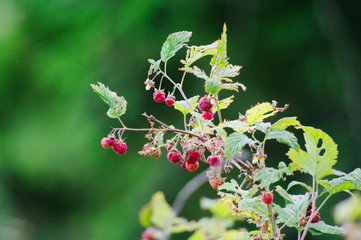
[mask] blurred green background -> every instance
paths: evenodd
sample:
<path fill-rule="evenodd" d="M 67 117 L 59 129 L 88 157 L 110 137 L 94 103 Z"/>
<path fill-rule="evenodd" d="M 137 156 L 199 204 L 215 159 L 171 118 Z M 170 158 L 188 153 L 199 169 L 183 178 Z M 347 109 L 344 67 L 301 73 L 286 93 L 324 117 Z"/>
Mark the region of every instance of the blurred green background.
<path fill-rule="evenodd" d="M 82 239 L 95 240 L 140 239 L 142 228 L 138 222 L 138 210 L 149 200 L 152 192 L 163 190 L 171 203 L 183 185 L 195 175 L 171 164 L 164 157 L 153 159 L 136 155 L 145 142 L 144 133 L 127 133 L 128 153 L 124 156 L 117 156 L 112 151 L 101 149 L 100 141 L 109 131 L 111 126 L 119 126 L 118 122 L 106 117 L 107 106 L 92 92 L 89 84 L 101 81 L 128 100 L 128 110 L 123 120 L 129 127 L 147 127 L 147 122 L 140 114 L 145 111 L 169 123 L 182 124 L 181 114 L 152 101 L 152 93 L 143 90 L 148 68 L 147 58 L 158 59 L 161 46 L 169 33 L 184 30 L 194 31 L 190 45 L 208 44 L 220 38 L 223 22 L 228 24 L 228 54 L 231 63 L 245 66 L 237 80 L 245 84 L 249 90 L 236 96 L 235 103 L 224 116 L 233 119 L 258 102 L 276 100 L 282 105 L 289 103 L 291 108 L 277 117 L 297 115 L 301 123 L 323 129 L 336 141 L 340 151 L 337 169 L 348 172 L 361 165 L 361 67 L 361 1 L 354 0 L 306 1 L 214 0 L 210 1 L 192 0 L 131 0 L 125 1 L 103 0 L 78 1 L 62 0 L 34 0 L 30 1 L 0 0 L 0 235 L 1 239 L 9 240 Z M 206 214 L 198 208 L 200 196 L 216 197 L 215 193 L 206 183 L 187 203 L 181 215 L 195 220 Z M 288 161 L 285 155 L 287 148 L 269 144 L 269 162 Z M 332 206 L 347 195 L 339 194 L 321 212 L 322 218 L 332 225 Z M 186 92 L 202 94 L 202 84 L 200 80 L 189 79 L 185 84 Z M 170 75 L 178 76 L 179 59 L 174 59 L 168 64 Z M 342 239 L 325 235 L 316 239 Z"/>

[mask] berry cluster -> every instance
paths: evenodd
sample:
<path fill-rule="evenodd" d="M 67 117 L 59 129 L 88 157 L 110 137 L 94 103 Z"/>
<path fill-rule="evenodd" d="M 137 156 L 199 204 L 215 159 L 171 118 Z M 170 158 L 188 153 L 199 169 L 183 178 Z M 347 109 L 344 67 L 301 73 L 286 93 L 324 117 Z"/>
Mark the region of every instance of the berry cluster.
<path fill-rule="evenodd" d="M 321 220 L 319 212 L 317 212 L 316 217 L 315 215 L 311 221 L 311 223 L 316 223 L 320 221 Z M 308 207 L 306 215 L 308 217 L 310 217 L 312 213 L 312 205 L 311 203 Z M 317 208 L 315 206 L 314 208 L 314 212 L 316 212 Z"/>
<path fill-rule="evenodd" d="M 125 154 L 127 150 L 127 146 L 125 142 L 124 141 L 120 139 L 116 139 L 115 135 L 113 134 L 109 134 L 108 136 L 103 138 L 101 141 L 101 145 L 105 148 L 107 149 L 112 147 L 115 152 L 120 155 L 121 155 Z"/>
<path fill-rule="evenodd" d="M 202 112 L 202 117 L 206 120 L 212 120 L 213 118 L 214 112 L 213 114 L 212 108 L 214 104 L 213 105 L 211 101 L 208 97 L 204 96 L 206 97 L 202 97 L 198 102 L 198 107 Z"/>
<path fill-rule="evenodd" d="M 153 94 L 153 100 L 156 102 L 160 103 L 164 101 L 168 106 L 172 106 L 175 102 L 175 97 L 172 95 L 168 95 L 166 99 L 165 94 L 163 90 L 155 90 L 155 92 Z"/>

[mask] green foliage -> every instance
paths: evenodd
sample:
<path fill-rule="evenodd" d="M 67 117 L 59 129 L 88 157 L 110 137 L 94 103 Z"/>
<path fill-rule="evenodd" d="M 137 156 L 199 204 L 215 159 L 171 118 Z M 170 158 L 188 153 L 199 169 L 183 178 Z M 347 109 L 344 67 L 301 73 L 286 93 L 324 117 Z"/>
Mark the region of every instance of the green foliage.
<path fill-rule="evenodd" d="M 148 62 L 151 64 L 149 69 L 148 72 L 148 76 L 152 74 L 157 72 L 159 69 L 159 67 L 161 60 L 158 60 L 156 61 L 152 59 L 148 59 Z"/>
<path fill-rule="evenodd" d="M 123 96 L 119 97 L 118 97 L 116 93 L 111 91 L 110 89 L 103 84 L 99 82 L 98 81 L 98 85 L 92 84 L 91 85 L 91 86 L 96 94 L 97 93 L 100 97 L 110 108 L 107 113 L 107 115 L 111 118 L 117 118 L 124 114 L 126 111 L 127 107 L 127 103 Z"/>
<path fill-rule="evenodd" d="M 232 128 L 234 131 L 239 132 L 244 132 L 247 128 L 248 127 L 247 123 L 244 122 L 239 120 L 234 120 L 230 121 L 226 121 L 222 123 L 218 124 L 223 128 Z"/>
<path fill-rule="evenodd" d="M 286 118 L 282 118 L 277 121 L 277 122 L 272 125 L 270 129 L 285 129 L 289 127 L 290 126 L 300 127 L 301 125 L 299 121 L 295 119 L 297 118 L 295 117 L 288 117 Z"/>
<path fill-rule="evenodd" d="M 149 203 L 143 207 L 139 214 L 139 216 L 141 223 L 145 226 L 149 226 L 152 224 L 158 227 L 163 228 L 167 226 L 168 224 L 173 222 L 176 217 L 176 215 L 167 202 L 166 202 L 164 194 L 162 192 L 158 192 L 154 194 L 153 195 L 150 202 L 151 203 Z"/>
<path fill-rule="evenodd" d="M 286 144 L 291 147 L 291 148 L 296 149 L 299 147 L 297 140 L 297 139 L 294 134 L 286 130 L 281 129 L 273 128 L 267 134 L 265 138 L 267 140 L 272 139 L 276 139 L 278 142 Z"/>
<path fill-rule="evenodd" d="M 229 159 L 232 159 L 235 155 L 241 151 L 244 146 L 251 143 L 253 141 L 244 134 L 239 132 L 235 132 L 231 134 L 226 138 L 225 147 L 225 153 Z"/>
<path fill-rule="evenodd" d="M 202 58 L 209 55 L 214 55 L 216 51 L 218 45 L 218 41 L 216 41 L 213 43 L 208 45 L 202 46 L 191 46 L 187 51 L 186 58 L 185 60 L 181 60 L 181 63 L 184 64 L 186 69 L 188 69 L 193 63 Z"/>
<path fill-rule="evenodd" d="M 186 115 L 192 111 L 192 110 L 189 106 L 190 103 L 193 109 L 197 106 L 197 101 L 198 103 L 199 96 L 195 96 L 189 99 L 188 98 L 189 105 L 187 102 L 188 101 L 184 100 L 175 101 L 174 105 L 173 105 L 175 109 L 179 110 L 181 112 L 185 115 Z"/>
<path fill-rule="evenodd" d="M 324 187 L 331 195 L 342 191 L 346 191 L 350 190 L 361 189 L 361 169 L 359 168 L 357 169 L 356 169 L 350 173 L 338 178 L 332 179 L 331 181 L 327 180 L 321 180 L 317 182 Z"/>
<path fill-rule="evenodd" d="M 319 232 L 317 233 L 335 234 L 340 235 L 340 234 L 345 232 L 345 230 L 341 227 L 336 226 L 332 226 L 327 224 L 323 221 L 320 221 L 316 223 L 311 223 L 310 225 L 310 229 L 314 230 L 317 232 L 312 231 L 310 232 L 314 235 L 320 235 L 316 233 Z"/>
<path fill-rule="evenodd" d="M 189 40 L 193 33 L 185 31 L 180 31 L 182 32 L 177 32 L 169 35 L 167 39 L 164 43 L 161 50 L 161 58 L 163 62 L 166 62 L 175 55 L 177 51 L 181 49 Z"/>
<path fill-rule="evenodd" d="M 279 215 L 277 219 L 277 223 L 286 223 L 287 226 L 292 227 L 298 227 L 299 225 L 299 220 L 300 218 L 305 216 L 306 211 L 309 204 L 309 194 L 307 193 L 303 195 L 294 195 L 290 194 L 280 186 L 276 186 L 276 191 L 285 201 L 285 206 L 286 207 L 282 208 L 276 204 L 275 209 L 279 214 Z"/>
<path fill-rule="evenodd" d="M 272 116 L 278 112 L 272 104 L 268 102 L 263 102 L 265 103 L 258 104 L 250 109 L 246 111 L 247 124 L 250 126 L 254 125 L 257 122 L 261 122 L 266 118 Z"/>
<path fill-rule="evenodd" d="M 338 155 L 337 146 L 333 141 L 332 138 L 321 130 L 310 127 L 301 127 L 304 131 L 305 145 L 307 152 L 300 149 L 290 149 L 288 153 L 287 153 L 292 162 L 290 165 L 294 170 L 299 170 L 310 174 L 318 179 L 321 179 L 326 176 L 333 174 L 332 169 L 333 165 L 336 163 L 337 153 Z M 318 147 L 319 140 L 322 143 L 320 147 Z M 324 150 L 324 153 L 320 152 Z"/>
<path fill-rule="evenodd" d="M 221 100 L 219 101 L 218 106 L 220 110 L 228 108 L 228 107 L 233 101 L 234 95 L 233 95 L 229 97 Z M 216 105 L 214 105 L 212 109 L 212 110 L 215 114 L 218 110 Z"/>
<path fill-rule="evenodd" d="M 279 165 L 279 169 L 272 168 L 266 167 L 259 169 L 255 171 L 254 180 L 257 181 L 261 181 L 258 188 L 262 189 L 268 187 L 273 183 L 277 182 L 282 178 L 284 174 L 288 175 L 292 175 L 292 171 L 289 168 L 284 162 L 280 162 Z"/>

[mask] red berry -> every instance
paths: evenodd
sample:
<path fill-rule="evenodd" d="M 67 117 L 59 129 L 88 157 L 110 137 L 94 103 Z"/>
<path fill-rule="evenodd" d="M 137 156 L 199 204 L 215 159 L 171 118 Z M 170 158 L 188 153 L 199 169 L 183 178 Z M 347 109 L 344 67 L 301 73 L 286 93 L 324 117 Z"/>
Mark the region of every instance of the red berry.
<path fill-rule="evenodd" d="M 273 193 L 271 192 L 264 192 L 261 197 L 263 202 L 268 205 L 272 203 L 273 199 Z"/>
<path fill-rule="evenodd" d="M 167 156 L 168 160 L 174 163 L 176 163 L 180 161 L 181 159 L 181 153 L 179 152 L 169 152 Z"/>
<path fill-rule="evenodd" d="M 165 94 L 162 90 L 158 90 L 154 92 L 153 96 L 153 100 L 159 103 L 163 102 L 165 99 Z"/>
<path fill-rule="evenodd" d="M 311 223 L 316 223 L 320 221 L 321 220 L 319 212 L 318 211 L 316 215 L 311 221 Z"/>
<path fill-rule="evenodd" d="M 320 219 L 320 215 L 318 211 L 315 217 L 313 217 L 313 220 L 312 218 L 311 223 L 315 223 L 319 222 L 321 218 Z M 312 205 L 311 203 L 308 207 L 306 215 L 308 217 L 310 217 L 312 213 Z M 314 213 L 317 209 L 315 206 L 314 211 Z"/>
<path fill-rule="evenodd" d="M 148 229 L 146 230 L 142 233 L 142 240 L 154 240 L 153 235 Z"/>
<path fill-rule="evenodd" d="M 125 154 L 127 150 L 127 146 L 126 143 L 123 142 L 118 140 L 119 141 L 116 141 L 113 145 L 113 149 L 116 153 L 121 155 Z"/>
<path fill-rule="evenodd" d="M 187 158 L 187 163 L 192 164 L 196 163 L 199 160 L 200 156 L 199 150 L 195 151 L 189 151 L 188 156 L 189 154 L 188 160 Z"/>
<path fill-rule="evenodd" d="M 199 162 L 196 162 L 192 164 L 187 162 L 186 164 L 186 168 L 190 171 L 194 171 L 198 169 L 197 168 L 199 167 Z"/>
<path fill-rule="evenodd" d="M 202 117 L 206 120 L 212 120 L 213 118 L 214 113 L 210 110 L 206 111 L 205 110 L 202 114 Z"/>
<path fill-rule="evenodd" d="M 201 111 L 205 111 L 212 110 L 210 109 L 214 106 L 213 105 L 207 98 L 208 97 L 202 97 L 198 102 L 198 107 Z"/>
<path fill-rule="evenodd" d="M 173 96 L 169 96 L 165 99 L 165 103 L 169 106 L 172 106 L 175 102 L 175 100 Z"/>
<path fill-rule="evenodd" d="M 216 166 L 220 165 L 221 161 L 218 157 L 219 156 L 212 155 L 208 157 L 207 160 L 212 167 L 216 167 Z"/>
<path fill-rule="evenodd" d="M 168 144 L 166 144 L 165 147 L 167 150 L 168 151 L 169 151 L 174 147 Z"/>
<path fill-rule="evenodd" d="M 101 143 L 102 147 L 107 149 L 111 147 L 111 145 L 107 144 L 107 139 L 109 138 L 104 137 L 101 141 Z"/>

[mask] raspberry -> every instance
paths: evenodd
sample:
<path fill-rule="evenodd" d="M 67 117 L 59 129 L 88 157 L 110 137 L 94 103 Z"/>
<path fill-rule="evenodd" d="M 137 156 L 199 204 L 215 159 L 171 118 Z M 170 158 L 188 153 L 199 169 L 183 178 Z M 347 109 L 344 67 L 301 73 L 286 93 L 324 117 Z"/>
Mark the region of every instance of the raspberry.
<path fill-rule="evenodd" d="M 317 212 L 316 216 L 312 218 L 314 219 L 311 220 L 311 223 L 316 223 L 320 221 L 321 220 L 319 212 Z M 306 215 L 308 217 L 310 217 L 312 213 L 312 205 L 311 203 L 308 207 Z M 317 209 L 318 208 L 314 208 L 314 213 Z"/>
<path fill-rule="evenodd" d="M 268 205 L 272 203 L 273 199 L 273 193 L 271 192 L 266 192 L 262 193 L 262 194 L 261 198 L 264 203 Z"/>
<path fill-rule="evenodd" d="M 116 153 L 121 155 L 125 154 L 127 150 L 127 147 L 126 143 L 125 143 L 121 141 L 117 140 L 113 145 L 113 149 Z"/>
<path fill-rule="evenodd" d="M 169 152 L 167 156 L 168 160 L 174 163 L 176 163 L 180 161 L 181 160 L 181 156 L 180 152 Z"/>
<path fill-rule="evenodd" d="M 220 178 L 222 177 L 219 176 L 209 179 L 209 184 L 210 182 L 211 187 L 217 190 L 219 186 L 223 185 L 225 182 L 225 178 Z"/>
<path fill-rule="evenodd" d="M 146 230 L 142 233 L 142 240 L 154 240 L 153 235 L 148 229 Z"/>
<path fill-rule="evenodd" d="M 199 150 L 195 151 L 189 151 L 188 156 L 189 154 L 189 158 L 187 159 L 187 163 L 192 164 L 196 163 L 199 160 L 200 156 Z"/>
<path fill-rule="evenodd" d="M 213 104 L 206 98 L 208 97 L 202 97 L 198 102 L 198 108 L 202 111 L 206 111 L 210 110 L 213 106 Z"/>
<path fill-rule="evenodd" d="M 159 103 L 163 102 L 165 99 L 165 93 L 161 90 L 156 90 L 153 95 L 153 100 Z"/>
<path fill-rule="evenodd" d="M 109 138 L 104 137 L 101 141 L 101 143 L 102 147 L 107 149 L 111 147 L 111 145 L 107 144 L 107 139 Z"/>
<path fill-rule="evenodd" d="M 206 111 L 205 110 L 202 114 L 202 117 L 206 120 L 212 120 L 213 118 L 214 113 L 210 110 Z"/>
<path fill-rule="evenodd" d="M 199 162 L 196 162 L 192 164 L 187 162 L 186 164 L 186 168 L 190 171 L 194 171 L 198 169 L 197 168 L 199 167 Z"/>
<path fill-rule="evenodd" d="M 174 147 L 168 144 L 166 144 L 165 147 L 167 150 L 168 151 L 169 151 Z"/>
<path fill-rule="evenodd" d="M 216 166 L 220 165 L 221 161 L 218 157 L 219 156 L 212 155 L 208 157 L 207 160 L 212 167 L 216 167 Z"/>
<path fill-rule="evenodd" d="M 169 96 L 165 99 L 165 103 L 169 106 L 172 106 L 175 102 L 175 98 L 173 96 Z"/>

